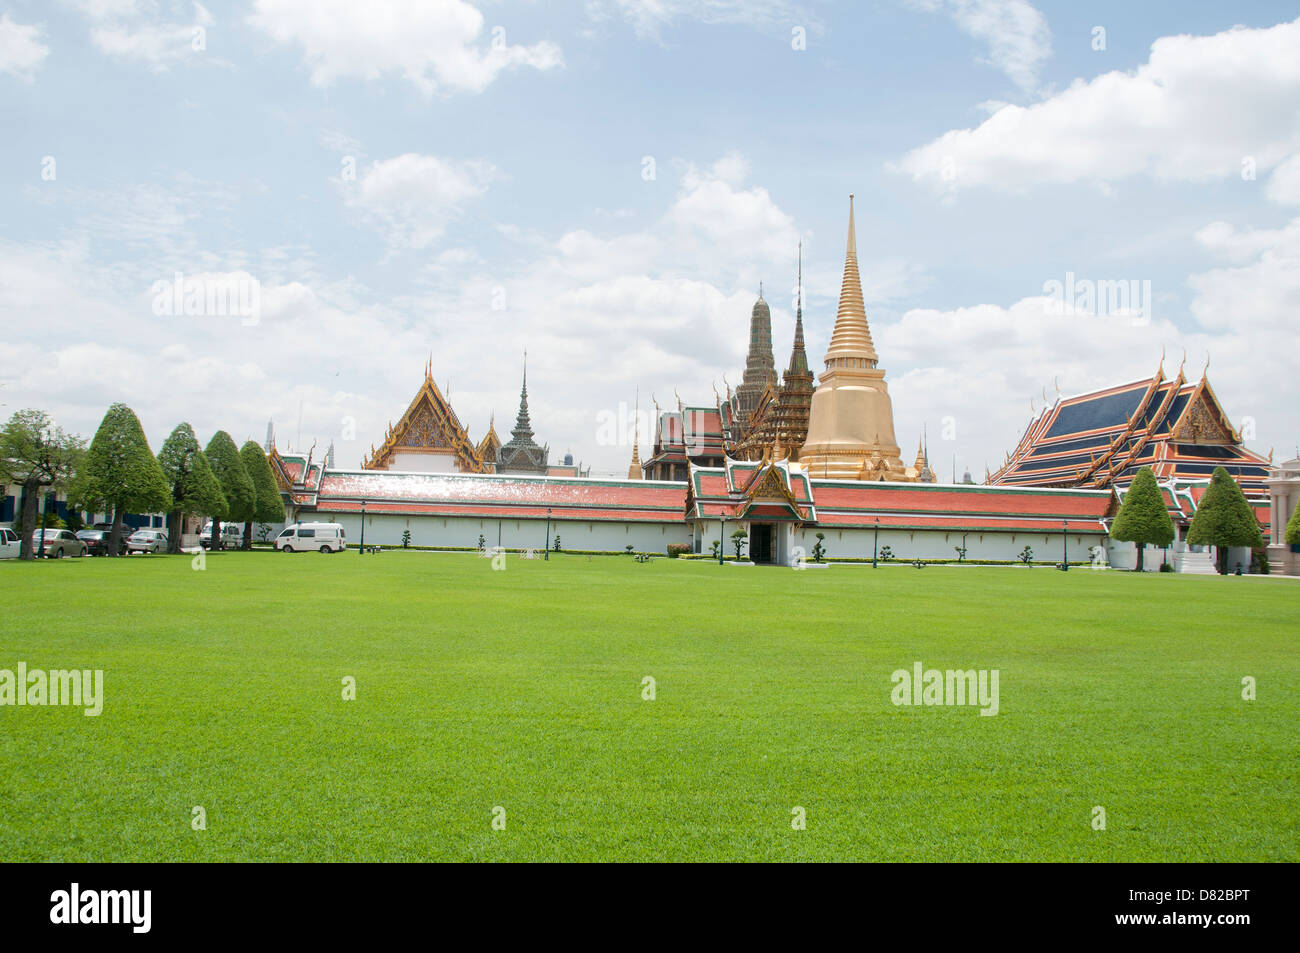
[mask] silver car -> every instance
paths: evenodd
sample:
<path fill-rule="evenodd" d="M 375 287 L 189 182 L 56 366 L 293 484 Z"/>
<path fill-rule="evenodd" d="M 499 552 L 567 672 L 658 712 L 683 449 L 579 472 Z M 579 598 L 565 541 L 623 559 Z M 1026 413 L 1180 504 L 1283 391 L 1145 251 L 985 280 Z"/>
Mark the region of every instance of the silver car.
<path fill-rule="evenodd" d="M 87 552 L 87 545 L 70 530 L 47 528 L 35 530 L 31 536 L 31 548 L 34 553 L 50 558 L 61 558 L 65 556 L 85 556 Z"/>
<path fill-rule="evenodd" d="M 166 534 L 160 530 L 142 529 L 132 534 L 127 543 L 127 554 L 140 553 L 156 554 L 166 552 L 168 542 Z"/>

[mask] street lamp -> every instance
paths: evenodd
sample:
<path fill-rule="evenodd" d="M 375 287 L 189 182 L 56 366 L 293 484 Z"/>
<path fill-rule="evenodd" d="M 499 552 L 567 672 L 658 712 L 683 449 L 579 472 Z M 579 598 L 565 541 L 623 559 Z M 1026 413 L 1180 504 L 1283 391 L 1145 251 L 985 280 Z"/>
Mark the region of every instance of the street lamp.
<path fill-rule="evenodd" d="M 725 543 L 725 510 L 720 511 L 720 534 L 718 551 L 719 557 L 719 564 L 721 567 L 724 563 Z"/>
<path fill-rule="evenodd" d="M 546 527 L 544 561 L 549 561 L 549 553 L 550 537 L 549 528 L 552 509 L 549 506 L 546 511 L 547 516 Z"/>
<path fill-rule="evenodd" d="M 39 518 L 40 522 L 40 538 L 39 547 L 37 553 L 38 558 L 46 555 L 44 550 L 45 536 L 45 527 L 48 504 L 48 495 L 41 492 L 40 501 L 41 505 Z M 38 492 L 42 489 L 38 486 Z"/>
<path fill-rule="evenodd" d="M 359 548 L 359 553 L 364 556 L 365 553 L 364 539 L 365 527 L 366 503 L 363 499 L 361 502 L 361 528 Z"/>
<path fill-rule="evenodd" d="M 1062 520 L 1063 542 L 1063 559 L 1060 567 L 1062 571 L 1068 571 L 1068 539 L 1067 535 L 1068 527 L 1068 521 Z"/>
<path fill-rule="evenodd" d="M 876 517 L 874 523 L 873 550 L 873 569 L 877 569 L 878 541 L 879 519 L 880 518 Z"/>

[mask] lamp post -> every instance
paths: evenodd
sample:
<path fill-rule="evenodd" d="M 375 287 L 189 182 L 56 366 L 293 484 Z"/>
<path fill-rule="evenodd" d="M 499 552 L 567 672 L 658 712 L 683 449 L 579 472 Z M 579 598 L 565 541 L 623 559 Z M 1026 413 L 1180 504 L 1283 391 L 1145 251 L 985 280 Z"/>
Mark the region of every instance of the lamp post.
<path fill-rule="evenodd" d="M 361 528 L 359 548 L 359 553 L 364 556 L 365 553 L 364 539 L 365 527 L 366 503 L 363 499 L 361 502 Z"/>
<path fill-rule="evenodd" d="M 718 551 L 719 555 L 719 566 L 724 565 L 725 543 L 725 510 L 720 512 L 720 535 Z"/>
<path fill-rule="evenodd" d="M 1067 534 L 1068 528 L 1068 521 L 1062 520 L 1063 542 L 1063 559 L 1060 567 L 1062 571 L 1068 571 L 1068 538 Z"/>
<path fill-rule="evenodd" d="M 40 538 L 39 547 L 37 551 L 37 558 L 42 557 L 46 555 L 44 550 L 45 536 L 45 527 L 48 503 L 48 497 L 45 493 L 41 492 L 40 499 L 40 512 L 39 516 L 40 526 Z M 43 488 L 38 487 L 38 493 Z"/>
<path fill-rule="evenodd" d="M 551 509 L 549 506 L 546 511 L 547 516 L 546 527 L 545 549 L 544 554 L 544 561 L 549 561 L 549 555 L 550 535 L 549 530 L 551 514 Z"/>
<path fill-rule="evenodd" d="M 879 519 L 880 518 L 876 517 L 874 523 L 873 550 L 873 569 L 877 569 L 878 541 Z"/>
<path fill-rule="evenodd" d="M 967 551 L 967 541 L 968 533 L 964 533 L 963 536 L 961 561 L 964 561 Z"/>

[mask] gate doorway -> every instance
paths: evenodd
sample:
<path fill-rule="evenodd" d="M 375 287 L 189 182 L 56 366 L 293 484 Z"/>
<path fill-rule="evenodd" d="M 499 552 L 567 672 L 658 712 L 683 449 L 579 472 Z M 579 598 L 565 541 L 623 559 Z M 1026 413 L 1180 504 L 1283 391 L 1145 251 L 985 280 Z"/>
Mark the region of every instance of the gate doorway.
<path fill-rule="evenodd" d="M 773 526 L 769 524 L 751 524 L 749 535 L 751 561 L 755 563 L 771 563 L 773 556 L 772 550 L 773 536 Z"/>

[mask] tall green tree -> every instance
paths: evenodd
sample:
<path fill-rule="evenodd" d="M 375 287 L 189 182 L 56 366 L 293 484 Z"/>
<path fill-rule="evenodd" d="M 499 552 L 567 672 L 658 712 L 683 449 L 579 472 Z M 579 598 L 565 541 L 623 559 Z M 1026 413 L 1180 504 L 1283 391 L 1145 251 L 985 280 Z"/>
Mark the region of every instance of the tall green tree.
<path fill-rule="evenodd" d="M 240 449 L 240 457 L 256 491 L 254 511 L 246 522 L 244 528 L 243 549 L 251 549 L 253 521 L 271 523 L 283 522 L 285 518 L 283 500 L 268 459 L 261 446 L 250 439 Z"/>
<path fill-rule="evenodd" d="M 1297 505 L 1294 510 L 1284 530 L 1284 540 L 1287 544 L 1294 545 L 1300 545 L 1300 505 Z"/>
<path fill-rule="evenodd" d="M 118 555 L 124 516 L 129 512 L 144 514 L 166 511 L 170 505 L 171 493 L 159 463 L 151 451 L 139 420 L 130 407 L 115 402 L 108 410 L 91 442 L 69 491 L 69 498 L 82 508 L 93 511 L 100 510 L 112 513 L 110 555 Z"/>
<path fill-rule="evenodd" d="M 20 485 L 22 500 L 17 529 L 20 537 L 20 559 L 36 558 L 30 542 L 30 535 L 36 527 L 38 498 L 47 492 L 66 486 L 72 477 L 84 452 L 84 440 L 57 427 L 46 413 L 34 409 L 24 409 L 13 414 L 0 432 L 0 483 Z"/>
<path fill-rule="evenodd" d="M 1258 547 L 1263 545 L 1262 535 L 1254 511 L 1246 499 L 1240 487 L 1223 466 L 1215 469 L 1208 487 L 1201 499 L 1189 529 L 1187 540 L 1189 544 L 1215 546 L 1219 573 L 1228 573 L 1228 547 Z"/>
<path fill-rule="evenodd" d="M 224 519 L 227 512 L 227 504 L 220 485 L 189 423 L 181 423 L 173 430 L 160 449 L 157 460 L 171 489 L 172 503 L 168 513 L 168 552 L 179 553 L 185 516 L 192 514 L 211 517 L 215 522 Z"/>
<path fill-rule="evenodd" d="M 1153 471 L 1148 467 L 1143 467 L 1135 476 L 1125 494 L 1121 508 L 1110 531 L 1110 537 L 1116 540 L 1132 542 L 1137 545 L 1137 571 L 1144 571 L 1144 551 L 1146 545 L 1168 546 L 1175 538 L 1175 527 L 1164 502 Z"/>
<path fill-rule="evenodd" d="M 255 510 L 256 500 L 254 485 L 245 468 L 238 449 L 229 434 L 224 431 L 217 431 L 211 439 L 205 451 L 207 458 L 218 481 L 227 504 L 226 519 L 232 522 L 245 522 L 251 519 Z M 220 519 L 212 519 L 211 547 L 215 552 L 220 542 Z"/>

